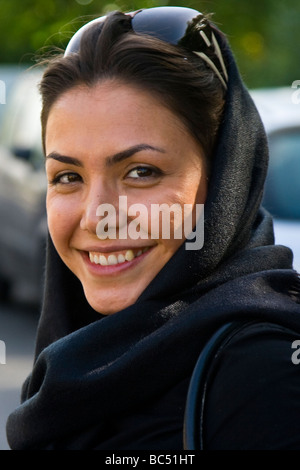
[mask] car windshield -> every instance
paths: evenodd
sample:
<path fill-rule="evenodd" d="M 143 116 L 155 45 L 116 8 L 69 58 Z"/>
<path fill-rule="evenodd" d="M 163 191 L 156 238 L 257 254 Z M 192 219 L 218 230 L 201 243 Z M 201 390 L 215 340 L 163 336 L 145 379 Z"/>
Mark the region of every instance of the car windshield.
<path fill-rule="evenodd" d="M 264 201 L 263 205 L 273 216 L 283 219 L 295 219 L 300 220 L 300 128 L 293 128 L 269 134 L 270 158 L 269 169 L 265 188 Z"/>

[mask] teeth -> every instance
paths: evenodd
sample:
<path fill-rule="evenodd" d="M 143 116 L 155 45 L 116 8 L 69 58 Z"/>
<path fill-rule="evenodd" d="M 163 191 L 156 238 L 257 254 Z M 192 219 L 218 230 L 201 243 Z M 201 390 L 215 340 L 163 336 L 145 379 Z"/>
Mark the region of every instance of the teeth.
<path fill-rule="evenodd" d="M 130 261 L 144 253 L 149 249 L 149 247 L 145 247 L 134 254 L 133 250 L 127 250 L 125 254 L 119 253 L 118 255 L 112 254 L 108 255 L 108 257 L 102 254 L 97 255 L 95 254 L 89 253 L 89 257 L 91 262 L 95 264 L 99 264 L 103 266 L 120 264 L 125 262 L 126 261 Z"/>
<path fill-rule="evenodd" d="M 118 257 L 118 263 L 122 263 L 125 262 L 125 256 L 123 254 L 119 254 Z"/>
<path fill-rule="evenodd" d="M 108 262 L 105 256 L 101 255 L 100 254 L 99 261 L 99 265 L 100 263 L 103 267 L 104 266 L 108 264 Z"/>
<path fill-rule="evenodd" d="M 117 257 L 114 255 L 109 255 L 108 258 L 108 265 L 114 265 L 118 263 Z"/>
<path fill-rule="evenodd" d="M 130 261 L 135 258 L 133 251 L 131 250 L 127 250 L 125 256 L 125 260 Z"/>

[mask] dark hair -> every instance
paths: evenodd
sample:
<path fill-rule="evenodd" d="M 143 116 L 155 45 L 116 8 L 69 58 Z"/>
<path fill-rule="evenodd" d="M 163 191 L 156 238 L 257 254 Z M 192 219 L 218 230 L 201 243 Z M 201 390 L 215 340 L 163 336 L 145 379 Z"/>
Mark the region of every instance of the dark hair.
<path fill-rule="evenodd" d="M 193 137 L 199 142 L 208 158 L 212 153 L 224 103 L 224 89 L 219 79 L 207 64 L 192 52 L 181 46 L 169 44 L 152 36 L 135 33 L 131 28 L 131 17 L 117 11 L 108 16 L 104 23 L 91 25 L 83 34 L 78 52 L 58 57 L 51 61 L 44 73 L 40 86 L 42 98 L 42 112 L 41 116 L 43 145 L 45 145 L 46 124 L 51 107 L 63 93 L 78 85 L 92 86 L 101 81 L 114 79 L 147 90 L 163 104 L 180 117 Z"/>

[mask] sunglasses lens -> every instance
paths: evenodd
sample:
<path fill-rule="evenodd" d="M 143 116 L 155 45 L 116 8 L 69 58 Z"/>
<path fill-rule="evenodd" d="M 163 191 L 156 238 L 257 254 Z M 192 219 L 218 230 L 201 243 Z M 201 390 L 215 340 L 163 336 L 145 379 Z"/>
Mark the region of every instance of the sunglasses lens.
<path fill-rule="evenodd" d="M 188 8 L 182 7 L 157 7 L 139 11 L 134 16 L 132 20 L 132 25 L 134 32 L 139 33 L 148 34 L 171 44 L 177 44 L 184 36 L 189 22 L 194 18 L 200 14 L 198 11 Z"/>
<path fill-rule="evenodd" d="M 70 54 L 71 53 L 75 53 L 79 51 L 81 38 L 83 33 L 87 29 L 92 25 L 99 23 L 103 23 L 105 21 L 106 17 L 107 16 L 103 16 L 95 19 L 91 21 L 83 26 L 73 35 L 68 44 L 65 50 L 64 56 L 65 55 L 66 56 Z"/>

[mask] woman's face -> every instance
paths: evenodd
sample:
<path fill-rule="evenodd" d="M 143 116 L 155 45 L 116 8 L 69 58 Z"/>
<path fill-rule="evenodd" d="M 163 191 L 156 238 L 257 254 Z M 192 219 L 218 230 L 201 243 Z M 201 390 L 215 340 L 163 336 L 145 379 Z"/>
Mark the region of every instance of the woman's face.
<path fill-rule="evenodd" d="M 172 215 L 163 222 L 170 226 L 168 231 L 154 209 L 164 204 L 169 207 L 175 204 L 182 208 L 187 205 L 203 204 L 206 197 L 207 185 L 203 151 L 183 125 L 180 119 L 147 92 L 128 85 L 112 82 L 104 82 L 90 88 L 78 86 L 66 92 L 54 103 L 49 114 L 46 131 L 46 168 L 48 180 L 47 207 L 49 230 L 54 244 L 62 260 L 81 281 L 87 301 L 97 311 L 104 314 L 115 313 L 134 303 L 184 241 L 184 229 L 179 239 L 174 231 L 179 219 Z"/>

